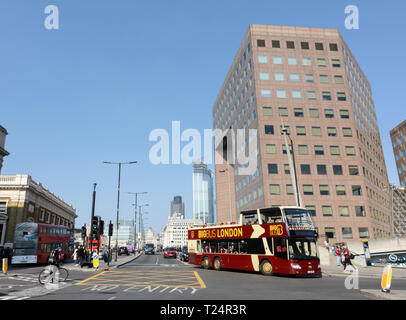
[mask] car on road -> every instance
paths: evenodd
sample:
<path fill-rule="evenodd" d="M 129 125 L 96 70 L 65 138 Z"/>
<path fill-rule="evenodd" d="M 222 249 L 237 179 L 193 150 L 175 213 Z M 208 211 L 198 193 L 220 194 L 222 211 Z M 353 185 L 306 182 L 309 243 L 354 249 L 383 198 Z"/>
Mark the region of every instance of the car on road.
<path fill-rule="evenodd" d="M 154 256 L 155 252 L 154 244 L 150 243 L 147 243 L 144 250 L 145 254 L 153 254 Z"/>
<path fill-rule="evenodd" d="M 118 250 L 118 255 L 120 255 L 124 254 L 128 256 L 129 254 L 130 256 L 130 253 L 127 247 L 120 247 Z"/>
<path fill-rule="evenodd" d="M 179 254 L 179 258 L 181 261 L 188 262 L 188 248 L 187 246 L 183 246 L 182 249 Z"/>
<path fill-rule="evenodd" d="M 165 248 L 164 253 L 164 258 L 168 258 L 171 257 L 176 258 L 177 256 L 177 252 L 175 248 L 169 247 L 170 248 Z"/>

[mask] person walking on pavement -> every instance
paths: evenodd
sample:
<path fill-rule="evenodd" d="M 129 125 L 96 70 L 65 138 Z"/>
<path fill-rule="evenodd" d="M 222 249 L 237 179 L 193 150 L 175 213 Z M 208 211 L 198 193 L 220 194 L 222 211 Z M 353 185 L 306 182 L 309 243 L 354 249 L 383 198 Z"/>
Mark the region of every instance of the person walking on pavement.
<path fill-rule="evenodd" d="M 76 247 L 72 256 L 74 261 L 75 265 L 78 265 L 78 260 L 79 246 L 76 246 Z"/>
<path fill-rule="evenodd" d="M 355 271 L 357 269 L 352 265 L 350 257 L 351 257 L 351 254 L 347 246 L 345 244 L 343 247 L 343 252 L 342 252 L 344 256 L 344 263 L 343 261 L 344 270 L 345 270 L 347 265 L 349 264 L 350 265 L 354 268 Z"/>
<path fill-rule="evenodd" d="M 342 260 L 341 256 L 342 254 L 341 250 L 339 246 L 336 246 L 334 251 L 336 256 L 336 266 L 340 266 L 342 264 Z"/>

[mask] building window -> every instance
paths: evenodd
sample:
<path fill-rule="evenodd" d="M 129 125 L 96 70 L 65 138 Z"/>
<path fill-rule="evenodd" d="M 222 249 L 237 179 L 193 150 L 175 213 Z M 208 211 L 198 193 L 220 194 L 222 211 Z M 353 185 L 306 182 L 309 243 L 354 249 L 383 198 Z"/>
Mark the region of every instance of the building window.
<path fill-rule="evenodd" d="M 325 118 L 332 119 L 330 118 L 334 118 L 334 110 L 332 109 L 324 109 L 324 112 Z"/>
<path fill-rule="evenodd" d="M 329 83 L 329 79 L 328 75 L 319 75 L 320 84 L 321 83 Z"/>
<path fill-rule="evenodd" d="M 268 164 L 268 174 L 278 174 L 278 168 L 277 164 Z"/>
<path fill-rule="evenodd" d="M 263 109 L 263 115 L 266 116 L 272 116 L 273 114 L 272 107 L 266 106 L 264 106 Z"/>
<path fill-rule="evenodd" d="M 317 171 L 318 175 L 327 175 L 327 172 L 326 165 L 321 165 L 319 164 L 315 167 L 317 167 Z"/>
<path fill-rule="evenodd" d="M 303 59 L 302 57 L 302 65 L 305 66 L 312 66 L 312 62 L 311 58 L 304 57 Z"/>
<path fill-rule="evenodd" d="M 275 71 L 274 76 L 275 81 L 284 81 L 284 73 L 282 72 L 276 72 Z"/>
<path fill-rule="evenodd" d="M 292 90 L 292 98 L 295 99 L 299 99 L 303 98 L 301 96 L 301 91 L 297 90 Z"/>
<path fill-rule="evenodd" d="M 330 146 L 330 155 L 340 155 L 340 153 L 339 146 Z"/>
<path fill-rule="evenodd" d="M 311 118 L 319 118 L 319 109 L 315 109 L 311 108 L 313 109 L 309 109 L 309 113 Z"/>
<path fill-rule="evenodd" d="M 294 108 L 294 116 L 297 117 L 303 117 L 304 115 L 304 113 L 303 108 Z"/>
<path fill-rule="evenodd" d="M 324 50 L 324 48 L 323 43 L 315 43 L 315 46 L 316 50 Z"/>
<path fill-rule="evenodd" d="M 340 117 L 343 119 L 349 119 L 349 111 L 347 110 L 340 110 Z"/>
<path fill-rule="evenodd" d="M 330 43 L 329 46 L 330 51 L 338 51 L 338 45 L 335 43 Z"/>
<path fill-rule="evenodd" d="M 306 164 L 301 164 L 300 166 L 301 170 L 301 174 L 304 175 L 310 175 L 311 173 L 311 169 L 310 165 Z"/>
<path fill-rule="evenodd" d="M 356 216 L 363 217 L 365 217 L 366 216 L 365 207 L 363 206 L 355 206 Z"/>
<path fill-rule="evenodd" d="M 287 195 L 291 195 L 294 194 L 293 186 L 291 184 L 287 184 L 286 187 L 286 193 Z"/>
<path fill-rule="evenodd" d="M 258 62 L 261 64 L 266 64 L 268 63 L 267 56 L 259 55 L 258 58 Z"/>
<path fill-rule="evenodd" d="M 324 155 L 324 147 L 321 145 L 315 145 L 314 147 L 315 151 L 315 155 Z"/>
<path fill-rule="evenodd" d="M 290 174 L 290 168 L 289 164 L 284 164 L 284 173 L 286 174 Z"/>
<path fill-rule="evenodd" d="M 362 194 L 362 189 L 360 185 L 353 185 L 352 188 L 352 194 L 356 196 L 361 196 Z"/>
<path fill-rule="evenodd" d="M 45 209 L 41 208 L 40 211 L 39 221 L 44 221 L 45 217 Z"/>
<path fill-rule="evenodd" d="M 343 185 L 336 185 L 336 195 L 340 196 L 345 195 L 346 195 L 346 193 L 345 186 Z"/>
<path fill-rule="evenodd" d="M 277 98 L 285 99 L 286 97 L 286 91 L 284 90 L 276 90 L 276 94 Z"/>
<path fill-rule="evenodd" d="M 342 227 L 342 231 L 343 239 L 352 239 L 353 237 L 352 232 L 352 228 L 350 227 Z"/>
<path fill-rule="evenodd" d="M 331 206 L 322 206 L 322 212 L 323 216 L 331 216 L 333 215 L 333 211 Z"/>
<path fill-rule="evenodd" d="M 312 136 L 322 136 L 322 134 L 321 127 L 312 127 Z"/>
<path fill-rule="evenodd" d="M 288 117 L 288 108 L 284 107 L 279 107 L 278 110 L 279 116 L 286 117 Z"/>
<path fill-rule="evenodd" d="M 349 207 L 347 206 L 339 206 L 338 209 L 339 215 L 342 216 L 349 216 Z"/>
<path fill-rule="evenodd" d="M 260 80 L 269 80 L 269 73 L 267 72 L 260 72 Z"/>
<path fill-rule="evenodd" d="M 274 144 L 266 144 L 266 153 L 269 154 L 276 154 L 276 145 Z"/>
<path fill-rule="evenodd" d="M 325 101 L 330 101 L 332 100 L 331 93 L 331 92 L 324 91 L 323 93 L 322 91 L 322 100 Z"/>
<path fill-rule="evenodd" d="M 296 133 L 297 135 L 306 136 L 306 130 L 305 126 L 296 126 Z"/>
<path fill-rule="evenodd" d="M 279 65 L 281 65 L 283 63 L 282 58 L 281 56 L 274 56 L 273 59 L 273 63 Z"/>
<path fill-rule="evenodd" d="M 320 193 L 320 195 L 327 195 L 331 194 L 329 192 L 329 186 L 327 185 L 319 185 Z"/>
<path fill-rule="evenodd" d="M 265 47 L 265 40 L 261 39 L 257 39 L 257 47 Z"/>
<path fill-rule="evenodd" d="M 343 170 L 341 165 L 333 165 L 333 171 L 334 175 L 343 175 Z"/>
<path fill-rule="evenodd" d="M 349 170 L 349 175 L 359 175 L 359 171 L 358 166 L 354 165 L 350 165 L 348 166 Z"/>
<path fill-rule="evenodd" d="M 308 42 L 301 42 L 301 49 L 305 50 L 309 50 L 310 48 L 310 47 Z"/>
<path fill-rule="evenodd" d="M 310 100 L 316 100 L 316 92 L 314 91 L 308 91 L 306 92 L 307 94 L 307 99 Z"/>
<path fill-rule="evenodd" d="M 332 59 L 332 67 L 338 68 L 341 67 L 340 60 L 338 59 Z"/>
<path fill-rule="evenodd" d="M 316 206 L 312 205 L 309 205 L 305 207 L 308 211 L 311 217 L 312 216 L 316 216 Z"/>
<path fill-rule="evenodd" d="M 280 48 L 280 41 L 278 40 L 272 40 L 272 47 L 275 48 Z"/>
<path fill-rule="evenodd" d="M 298 145 L 298 149 L 299 155 L 308 155 L 308 146 L 306 145 Z"/>
<path fill-rule="evenodd" d="M 334 239 L 336 237 L 335 234 L 335 228 L 333 227 L 325 227 L 325 236 L 329 238 L 330 239 Z"/>
<path fill-rule="evenodd" d="M 264 98 L 270 98 L 271 96 L 271 90 L 267 89 L 261 89 L 261 96 Z"/>
<path fill-rule="evenodd" d="M 333 137 L 337 136 L 337 128 L 335 127 L 327 127 L 327 130 L 328 136 Z"/>
<path fill-rule="evenodd" d="M 265 132 L 265 134 L 269 134 L 273 135 L 274 133 L 274 126 L 272 125 L 266 125 L 264 126 Z"/>
<path fill-rule="evenodd" d="M 286 44 L 287 48 L 290 49 L 295 49 L 295 45 L 294 41 L 287 41 Z"/>
<path fill-rule="evenodd" d="M 338 101 L 346 101 L 346 94 L 343 92 L 337 92 L 337 97 Z"/>
<path fill-rule="evenodd" d="M 344 128 L 342 129 L 343 131 L 343 136 L 346 137 L 351 137 L 353 136 L 352 131 L 352 129 L 350 128 Z"/>
<path fill-rule="evenodd" d="M 343 77 L 340 75 L 335 75 L 334 78 L 335 83 L 338 84 L 343 84 L 344 82 Z"/>
<path fill-rule="evenodd" d="M 313 189 L 313 185 L 305 185 L 307 184 L 303 185 L 303 194 L 306 195 L 312 195 L 314 194 Z"/>
<path fill-rule="evenodd" d="M 360 227 L 359 229 L 358 227 L 359 235 L 359 236 L 361 239 L 365 238 L 369 238 L 369 232 L 367 227 Z"/>
<path fill-rule="evenodd" d="M 297 65 L 297 61 L 296 57 L 288 57 L 288 65 Z"/>
<path fill-rule="evenodd" d="M 325 67 L 327 66 L 326 59 L 324 58 L 318 58 L 317 61 L 317 65 L 320 67 Z"/>
<path fill-rule="evenodd" d="M 270 190 L 270 194 L 273 195 L 279 195 L 280 193 L 280 185 L 278 184 L 270 184 L 269 186 Z"/>
<path fill-rule="evenodd" d="M 5 201 L 0 201 L 0 214 L 8 215 L 7 214 L 7 202 Z"/>
<path fill-rule="evenodd" d="M 299 74 L 295 73 L 290 73 L 289 76 L 290 81 L 293 82 L 298 82 L 300 81 Z"/>
<path fill-rule="evenodd" d="M 355 147 L 351 146 L 347 146 L 345 147 L 346 153 L 346 155 L 351 156 L 355 156 Z"/>

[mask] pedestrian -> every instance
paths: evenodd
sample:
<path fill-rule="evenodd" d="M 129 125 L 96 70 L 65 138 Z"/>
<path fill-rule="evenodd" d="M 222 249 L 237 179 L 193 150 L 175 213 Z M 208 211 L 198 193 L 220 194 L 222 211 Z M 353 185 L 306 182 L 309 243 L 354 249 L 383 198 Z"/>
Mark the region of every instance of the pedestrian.
<path fill-rule="evenodd" d="M 75 250 L 74 251 L 72 256 L 74 261 L 75 265 L 78 265 L 78 256 L 79 246 L 76 246 Z"/>
<path fill-rule="evenodd" d="M 351 260 L 351 254 L 347 246 L 345 245 L 343 245 L 343 251 L 342 253 L 344 257 L 344 263 L 343 261 L 344 270 L 345 270 L 347 265 L 351 265 L 355 271 L 357 269 L 352 265 Z"/>
<path fill-rule="evenodd" d="M 334 250 L 336 257 L 336 266 L 340 266 L 341 264 L 341 251 L 339 246 L 336 246 L 335 248 L 335 252 Z"/>

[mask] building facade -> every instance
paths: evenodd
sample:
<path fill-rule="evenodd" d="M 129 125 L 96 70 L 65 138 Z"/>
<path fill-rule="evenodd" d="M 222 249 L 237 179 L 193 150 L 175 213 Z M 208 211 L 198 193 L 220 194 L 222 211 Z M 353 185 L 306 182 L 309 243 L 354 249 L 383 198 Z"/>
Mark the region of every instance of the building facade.
<path fill-rule="evenodd" d="M 130 245 L 134 246 L 135 236 L 135 232 L 134 219 L 121 219 L 123 220 L 119 220 L 119 224 L 118 233 L 115 225 L 113 229 L 113 234 L 111 237 L 111 247 L 115 247 L 116 243 L 116 239 L 119 247 L 121 246 L 125 246 Z M 108 224 L 105 224 L 104 229 L 104 235 L 108 235 Z M 106 237 L 105 241 L 108 241 L 108 238 Z"/>
<path fill-rule="evenodd" d="M 398 187 L 394 185 L 391 185 L 391 190 L 392 222 L 392 232 L 393 236 L 400 237 L 406 237 L 406 187 Z"/>
<path fill-rule="evenodd" d="M 289 165 L 286 144 L 295 160 L 298 190 L 303 205 L 309 209 L 319 232 L 321 242 L 326 236 L 333 242 L 390 236 L 390 195 L 383 189 L 389 186 L 387 173 L 370 84 L 338 30 L 334 29 L 256 25 L 250 25 L 213 106 L 213 127 L 223 133 L 222 146 L 216 149 L 216 157 L 222 158 L 223 164 L 216 159 L 216 196 L 218 222 L 227 222 L 231 219 L 237 221 L 239 212 L 243 210 L 276 205 L 296 205 L 294 187 L 290 172 L 294 167 Z M 253 141 L 256 148 L 250 151 L 255 168 L 250 174 L 240 175 L 244 167 L 235 162 L 225 160 L 235 158 L 247 151 Z M 244 143 L 235 147 L 229 135 L 235 135 L 236 129 L 250 129 L 253 135 L 246 135 Z"/>
<path fill-rule="evenodd" d="M 406 186 L 406 120 L 405 120 L 390 131 L 390 135 L 392 143 L 399 179 L 400 185 L 402 186 Z"/>
<path fill-rule="evenodd" d="M 76 211 L 73 207 L 45 188 L 41 184 L 36 182 L 28 175 L 0 175 L 0 246 L 8 246 L 12 245 L 14 237 L 15 226 L 20 223 L 25 222 L 33 222 L 67 226 L 73 231 L 76 217 L 77 219 Z"/>
<path fill-rule="evenodd" d="M 178 216 L 169 217 L 168 222 L 162 232 L 162 243 L 163 247 L 179 247 L 186 246 L 188 242 L 188 228 L 195 225 L 200 225 L 204 224 L 200 221 L 196 221 L 192 219 L 186 219 L 182 218 L 179 214 Z"/>
<path fill-rule="evenodd" d="M 179 213 L 181 214 L 184 219 L 185 213 L 184 203 L 182 201 L 182 197 L 180 196 L 175 196 L 173 200 L 171 202 L 171 210 L 170 215 L 172 216 Z"/>
<path fill-rule="evenodd" d="M 194 220 L 200 220 L 206 223 L 211 223 L 215 222 L 214 210 L 213 187 L 213 175 L 212 171 L 208 168 L 206 164 L 199 162 L 193 163 L 193 216 Z"/>
<path fill-rule="evenodd" d="M 5 150 L 5 145 L 6 137 L 8 133 L 6 129 L 0 125 L 0 175 L 3 163 L 3 157 L 10 155 L 8 154 L 10 153 Z"/>

